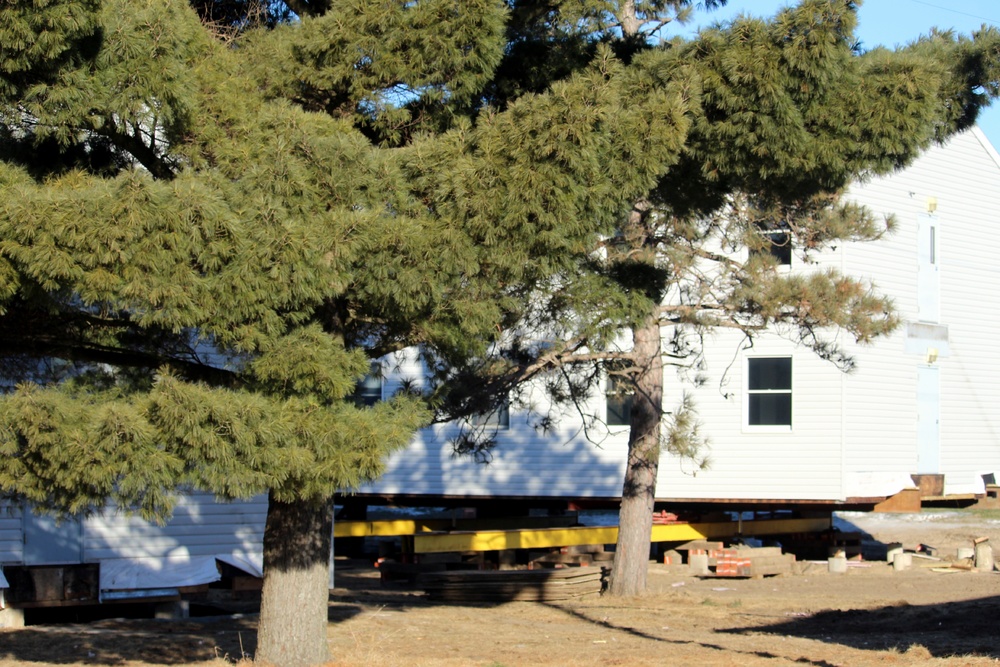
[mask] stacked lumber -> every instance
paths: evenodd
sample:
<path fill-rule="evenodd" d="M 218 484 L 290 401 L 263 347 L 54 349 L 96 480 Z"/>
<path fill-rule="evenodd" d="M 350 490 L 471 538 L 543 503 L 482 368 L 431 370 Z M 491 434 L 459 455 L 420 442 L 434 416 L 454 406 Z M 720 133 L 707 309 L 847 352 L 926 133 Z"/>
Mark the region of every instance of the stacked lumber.
<path fill-rule="evenodd" d="M 424 574 L 418 577 L 417 585 L 423 589 L 430 600 L 458 603 L 503 602 L 510 601 L 558 601 L 599 594 L 603 586 L 604 570 L 599 567 L 577 567 L 565 569 L 488 571 L 456 571 Z"/>
<path fill-rule="evenodd" d="M 614 556 L 614 552 L 578 553 L 569 553 L 553 552 L 538 557 L 531 560 L 528 565 L 529 569 L 534 569 L 537 567 L 549 567 L 582 566 L 584 567 L 592 565 L 596 562 L 608 562 L 613 560 Z"/>
<path fill-rule="evenodd" d="M 604 545 L 573 545 L 531 557 L 528 563 L 528 569 L 550 567 L 559 568 L 569 566 L 591 566 L 598 562 L 608 562 L 614 559 L 614 552 L 604 551 Z"/>

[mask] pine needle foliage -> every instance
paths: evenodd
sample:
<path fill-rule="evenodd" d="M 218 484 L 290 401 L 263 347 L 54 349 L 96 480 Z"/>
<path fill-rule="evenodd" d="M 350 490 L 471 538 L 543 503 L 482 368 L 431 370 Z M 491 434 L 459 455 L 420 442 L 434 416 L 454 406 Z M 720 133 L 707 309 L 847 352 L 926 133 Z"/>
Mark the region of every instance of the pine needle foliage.
<path fill-rule="evenodd" d="M 374 357 L 419 345 L 434 359 L 455 362 L 482 355 L 521 313 L 523 295 L 572 267 L 597 234 L 613 230 L 620 209 L 655 183 L 656 174 L 680 155 L 689 101 L 681 85 L 647 86 L 610 49 L 594 48 L 590 61 L 541 90 L 490 107 L 484 94 L 507 51 L 509 4 L 490 0 L 461 5 L 439 1 L 268 6 L 265 21 L 250 4 L 193 8 L 175 0 L 6 3 L 0 28 L 4 48 L 0 100 L 0 356 L 9 393 L 0 398 L 0 489 L 53 511 L 86 514 L 110 502 L 156 520 L 169 515 L 174 489 L 201 488 L 227 500 L 267 492 L 279 503 L 316 502 L 378 477 L 386 457 L 431 418 L 426 398 L 408 392 L 373 408 L 358 407 L 351 395 Z M 288 11 L 301 17 L 285 24 L 271 19 Z M 222 35 L 215 15 L 235 29 Z"/>

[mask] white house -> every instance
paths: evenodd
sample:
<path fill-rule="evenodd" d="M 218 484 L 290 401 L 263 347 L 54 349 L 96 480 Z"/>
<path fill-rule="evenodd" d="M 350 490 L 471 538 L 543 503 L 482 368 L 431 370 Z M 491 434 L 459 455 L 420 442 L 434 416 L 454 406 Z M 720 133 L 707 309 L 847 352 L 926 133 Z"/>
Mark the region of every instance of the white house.
<path fill-rule="evenodd" d="M 737 335 L 723 331 L 706 341 L 707 383 L 693 393 L 711 445 L 711 467 L 700 471 L 689 461 L 666 457 L 661 462 L 657 495 L 659 500 L 817 501 L 837 504 L 885 498 L 914 485 L 911 474 L 943 474 L 944 494 L 984 492 L 984 475 L 1000 471 L 1000 353 L 996 333 L 1000 328 L 1000 279 L 996 242 L 1000 237 L 1000 157 L 979 129 L 973 129 L 926 153 L 907 170 L 854 187 L 849 195 L 878 214 L 895 214 L 898 224 L 896 233 L 875 243 L 844 244 L 813 258 L 817 263 L 803 268 L 793 252 L 790 271 L 835 267 L 845 274 L 869 278 L 892 298 L 905 323 L 894 335 L 866 348 L 846 340 L 844 345 L 857 361 L 856 372 L 848 374 L 777 335 L 760 336 L 748 350 Z M 454 456 L 448 438 L 455 427 L 443 426 L 423 431 L 407 449 L 392 458 L 387 473 L 361 495 L 402 496 L 604 499 L 620 496 L 627 440 L 624 429 L 615 429 L 593 442 L 583 435 L 581 417 L 568 414 L 555 432 L 540 434 L 532 425 L 532 417 L 512 411 L 489 466 Z M 665 403 L 668 410 L 682 392 L 693 390 L 667 373 Z M 605 417 L 605 397 L 596 395 L 585 410 Z M 403 367 L 403 373 L 418 373 L 416 367 Z M 393 377 L 382 390 L 393 391 Z"/>

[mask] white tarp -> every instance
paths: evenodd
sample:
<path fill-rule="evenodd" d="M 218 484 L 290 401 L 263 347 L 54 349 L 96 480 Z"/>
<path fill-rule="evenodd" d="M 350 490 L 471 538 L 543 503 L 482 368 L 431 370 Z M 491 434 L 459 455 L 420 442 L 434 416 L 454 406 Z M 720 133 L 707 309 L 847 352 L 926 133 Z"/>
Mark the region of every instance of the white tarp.
<path fill-rule="evenodd" d="M 9 585 L 7 581 L 4 576 L 2 568 L 0 568 L 0 589 L 7 588 L 9 588 Z"/>
<path fill-rule="evenodd" d="M 261 567 L 251 560 L 227 554 L 220 555 L 171 558 L 151 558 L 105 559 L 100 562 L 100 589 L 105 591 L 122 590 L 160 589 L 199 585 L 218 581 L 221 577 L 216 561 L 223 561 L 254 576 L 261 576 Z"/>
<path fill-rule="evenodd" d="M 220 554 L 215 556 L 217 560 L 228 564 L 254 577 L 263 578 L 263 573 L 262 554 L 255 554 L 251 556 L 237 556 L 230 554 Z"/>
<path fill-rule="evenodd" d="M 877 472 L 847 471 L 843 474 L 844 484 L 844 498 L 860 498 L 889 497 L 904 489 L 915 487 L 913 481 L 907 473 L 895 472 Z"/>

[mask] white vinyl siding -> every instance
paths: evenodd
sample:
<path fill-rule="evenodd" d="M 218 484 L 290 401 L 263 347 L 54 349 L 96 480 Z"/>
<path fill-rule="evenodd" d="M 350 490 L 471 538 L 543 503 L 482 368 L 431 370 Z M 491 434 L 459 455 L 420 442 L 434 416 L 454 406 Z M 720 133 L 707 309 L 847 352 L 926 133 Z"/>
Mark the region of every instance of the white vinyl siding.
<path fill-rule="evenodd" d="M 932 202 L 937 229 L 935 247 L 940 307 L 938 319 L 948 330 L 947 352 L 933 361 L 940 370 L 940 472 L 944 474 L 946 493 L 982 492 L 981 474 L 1000 470 L 1000 370 L 1000 353 L 995 343 L 1000 324 L 1000 276 L 993 239 L 1000 237 L 1000 170 L 995 153 L 977 129 L 955 137 L 946 147 L 934 147 L 905 171 L 855 189 L 856 196 L 874 211 L 895 211 L 898 225 L 895 234 L 874 244 L 849 244 L 847 267 L 860 267 L 894 298 L 897 310 L 906 321 L 924 320 L 919 306 L 918 259 L 909 249 L 919 247 L 918 222 L 928 217 L 928 202 Z M 849 396 L 849 467 L 858 470 L 917 472 L 918 415 L 915 400 L 918 366 L 928 362 L 925 353 L 905 353 L 905 330 L 871 348 L 858 349 L 859 368 L 867 372 L 850 378 L 857 388 Z"/>
<path fill-rule="evenodd" d="M 694 394 L 700 420 L 709 439 L 710 467 L 697 471 L 692 462 L 666 455 L 661 458 L 657 495 L 662 498 L 699 499 L 774 499 L 778 500 L 839 499 L 841 494 L 840 390 L 830 393 L 829 386 L 839 387 L 841 373 L 831 364 L 777 336 L 764 334 L 754 342 L 753 356 L 793 357 L 795 429 L 762 427 L 749 429 L 745 423 L 744 389 L 747 385 L 745 360 L 733 363 L 745 343 L 741 336 L 730 332 L 719 332 L 710 339 L 706 353 L 706 384 Z M 667 384 L 668 407 L 687 388 L 676 380 Z"/>

